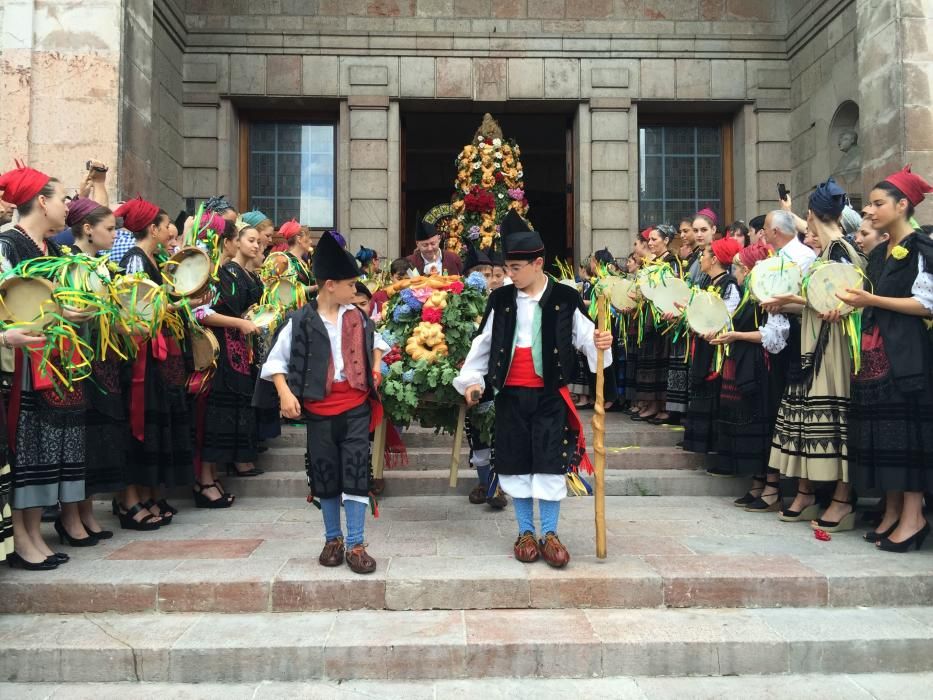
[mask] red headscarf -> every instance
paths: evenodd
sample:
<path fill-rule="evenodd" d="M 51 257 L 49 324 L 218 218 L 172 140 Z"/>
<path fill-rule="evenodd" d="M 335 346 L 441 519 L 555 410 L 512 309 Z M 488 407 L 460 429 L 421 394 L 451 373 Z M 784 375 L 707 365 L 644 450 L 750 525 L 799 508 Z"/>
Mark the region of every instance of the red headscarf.
<path fill-rule="evenodd" d="M 282 224 L 279 229 L 279 234 L 287 240 L 291 239 L 301 231 L 301 226 L 293 217 L 293 219 Z"/>
<path fill-rule="evenodd" d="M 102 206 L 94 200 L 87 197 L 73 199 L 69 204 L 66 220 L 66 225 L 72 227 L 81 222 L 88 214 Z"/>
<path fill-rule="evenodd" d="M 718 217 L 711 209 L 707 207 L 702 209 L 697 212 L 696 216 L 701 216 L 707 218 L 714 226 L 718 226 Z"/>
<path fill-rule="evenodd" d="M 17 168 L 0 176 L 0 188 L 3 192 L 2 199 L 17 207 L 28 202 L 38 195 L 40 191 L 51 179 L 48 175 L 28 167 L 17 161 Z"/>
<path fill-rule="evenodd" d="M 219 214 L 209 211 L 205 211 L 202 215 L 199 226 L 201 230 L 208 228 L 214 231 L 220 236 L 224 233 L 226 226 L 226 220 Z"/>
<path fill-rule="evenodd" d="M 893 185 L 899 189 L 913 206 L 919 205 L 925 199 L 925 194 L 933 192 L 933 187 L 921 177 L 911 172 L 911 166 L 908 164 L 901 170 L 887 177 L 884 181 Z"/>
<path fill-rule="evenodd" d="M 741 242 L 734 238 L 728 237 L 712 241 L 711 246 L 713 253 L 722 265 L 730 265 L 736 255 L 742 248 Z"/>
<path fill-rule="evenodd" d="M 648 241 L 650 237 L 650 234 L 653 229 L 652 227 L 649 227 L 645 229 L 640 233 L 641 238 L 645 241 Z"/>
<path fill-rule="evenodd" d="M 749 270 L 751 270 L 757 262 L 766 259 L 771 255 L 772 249 L 766 244 L 761 241 L 744 248 L 737 254 L 743 266 Z"/>
<path fill-rule="evenodd" d="M 127 201 L 114 212 L 115 216 L 123 218 L 123 227 L 135 233 L 142 232 L 148 226 L 153 223 L 160 210 L 159 207 L 137 196 L 137 198 Z"/>

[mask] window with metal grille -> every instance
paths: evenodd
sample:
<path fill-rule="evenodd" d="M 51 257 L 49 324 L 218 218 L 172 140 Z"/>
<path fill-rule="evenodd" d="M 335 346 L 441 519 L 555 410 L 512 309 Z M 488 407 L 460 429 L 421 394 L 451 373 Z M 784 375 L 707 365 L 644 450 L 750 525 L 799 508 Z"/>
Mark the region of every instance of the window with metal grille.
<path fill-rule="evenodd" d="M 248 194 L 250 209 L 259 209 L 272 219 L 277 226 L 293 217 L 304 225 L 317 229 L 335 228 L 335 124 L 253 122 L 249 125 Z"/>
<path fill-rule="evenodd" d="M 683 218 L 690 218 L 700 209 L 708 207 L 721 216 L 724 212 L 723 131 L 721 126 L 701 126 L 660 125 L 640 127 L 639 132 L 639 217 L 640 229 L 660 223 L 669 223 L 675 226 Z"/>

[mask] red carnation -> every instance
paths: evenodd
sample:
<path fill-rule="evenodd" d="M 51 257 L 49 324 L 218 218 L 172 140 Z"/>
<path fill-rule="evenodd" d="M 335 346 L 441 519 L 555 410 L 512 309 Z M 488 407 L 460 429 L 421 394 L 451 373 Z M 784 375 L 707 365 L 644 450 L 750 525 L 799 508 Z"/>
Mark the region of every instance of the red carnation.
<path fill-rule="evenodd" d="M 442 309 L 424 306 L 422 309 L 422 320 L 426 322 L 435 323 L 440 323 L 442 318 L 443 313 Z"/>
<path fill-rule="evenodd" d="M 458 280 L 454 280 L 456 281 L 451 282 L 447 289 L 450 292 L 457 295 L 461 294 L 464 288 L 464 284 Z"/>
<path fill-rule="evenodd" d="M 495 199 L 491 193 L 478 186 L 473 186 L 469 194 L 464 197 L 464 203 L 465 207 L 468 211 L 480 213 L 495 210 Z"/>
<path fill-rule="evenodd" d="M 384 355 L 383 360 L 389 367 L 394 363 L 402 359 L 398 346 L 394 346 L 390 351 L 390 352 Z"/>

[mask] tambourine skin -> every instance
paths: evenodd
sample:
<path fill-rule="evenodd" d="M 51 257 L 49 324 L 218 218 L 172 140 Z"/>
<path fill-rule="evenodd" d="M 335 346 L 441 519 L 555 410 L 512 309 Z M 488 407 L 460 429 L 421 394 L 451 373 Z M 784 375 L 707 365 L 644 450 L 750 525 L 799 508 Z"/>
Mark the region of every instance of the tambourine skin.
<path fill-rule="evenodd" d="M 124 329 L 131 335 L 146 336 L 150 335 L 152 323 L 154 319 L 155 310 L 149 298 L 150 294 L 164 293 L 161 287 L 147 278 L 139 278 L 125 277 L 118 280 L 115 284 L 117 302 L 121 309 L 121 323 Z M 133 287 L 137 287 L 135 306 L 132 305 L 133 293 Z"/>
<path fill-rule="evenodd" d="M 280 319 L 281 314 L 274 306 L 268 305 L 255 305 L 249 309 L 242 317 L 251 321 L 260 328 L 267 328 Z"/>
<path fill-rule="evenodd" d="M 809 306 L 819 313 L 827 313 L 838 310 L 842 316 L 851 313 L 854 309 L 840 300 L 836 295 L 850 288 L 860 288 L 862 284 L 862 277 L 858 268 L 853 265 L 840 262 L 828 262 L 813 267 L 804 282 L 805 297 Z"/>
<path fill-rule="evenodd" d="M 686 306 L 690 299 L 691 295 L 690 287 L 682 279 L 675 277 L 670 277 L 658 282 L 654 289 L 652 303 L 660 312 L 674 314 L 679 316 L 684 312 L 675 305 Z"/>
<path fill-rule="evenodd" d="M 631 309 L 635 307 L 637 303 L 631 296 L 637 292 L 636 283 L 631 279 L 620 277 L 614 277 L 609 280 L 607 290 L 610 303 L 616 310 L 623 311 Z"/>
<path fill-rule="evenodd" d="M 688 325 L 696 334 L 705 335 L 712 333 L 718 333 L 729 326 L 731 322 L 731 316 L 723 299 L 716 295 L 706 291 L 696 291 L 686 308 L 686 318 Z"/>
<path fill-rule="evenodd" d="M 24 330 L 40 330 L 56 322 L 55 315 L 60 315 L 62 310 L 54 297 L 56 286 L 48 280 L 36 277 L 25 278 L 17 277 L 8 277 L 0 283 L 0 320 L 11 323 L 26 324 L 20 326 Z"/>
<path fill-rule="evenodd" d="M 750 274 L 750 288 L 753 298 L 758 301 L 763 301 L 784 294 L 800 295 L 801 281 L 800 269 L 795 263 L 780 256 L 775 256 L 756 263 Z"/>
<path fill-rule="evenodd" d="M 211 368 L 215 365 L 220 353 L 220 346 L 213 332 L 206 328 L 196 329 L 192 329 L 191 336 L 191 345 L 194 368 L 197 371 L 204 371 Z"/>
<path fill-rule="evenodd" d="M 184 297 L 200 297 L 207 291 L 210 281 L 212 263 L 207 253 L 199 248 L 190 246 L 180 250 L 176 253 L 163 264 L 163 271 L 173 296 Z"/>

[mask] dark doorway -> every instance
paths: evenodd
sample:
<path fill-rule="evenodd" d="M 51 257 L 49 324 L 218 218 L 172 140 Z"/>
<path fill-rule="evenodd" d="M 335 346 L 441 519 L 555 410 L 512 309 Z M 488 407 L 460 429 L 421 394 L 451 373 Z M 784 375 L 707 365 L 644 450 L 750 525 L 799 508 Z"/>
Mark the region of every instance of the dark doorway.
<path fill-rule="evenodd" d="M 521 148 L 525 187 L 530 206 L 528 217 L 544 238 L 550 260 L 555 257 L 570 258 L 573 254 L 571 143 L 572 116 L 562 113 L 499 113 L 489 110 L 499 123 L 506 138 L 514 139 Z M 418 111 L 402 112 L 401 214 L 400 249 L 405 256 L 414 250 L 416 223 L 434 205 L 450 202 L 456 175 L 455 158 L 464 146 L 471 142 L 485 110 L 475 107 L 479 111 L 443 112 Z"/>

